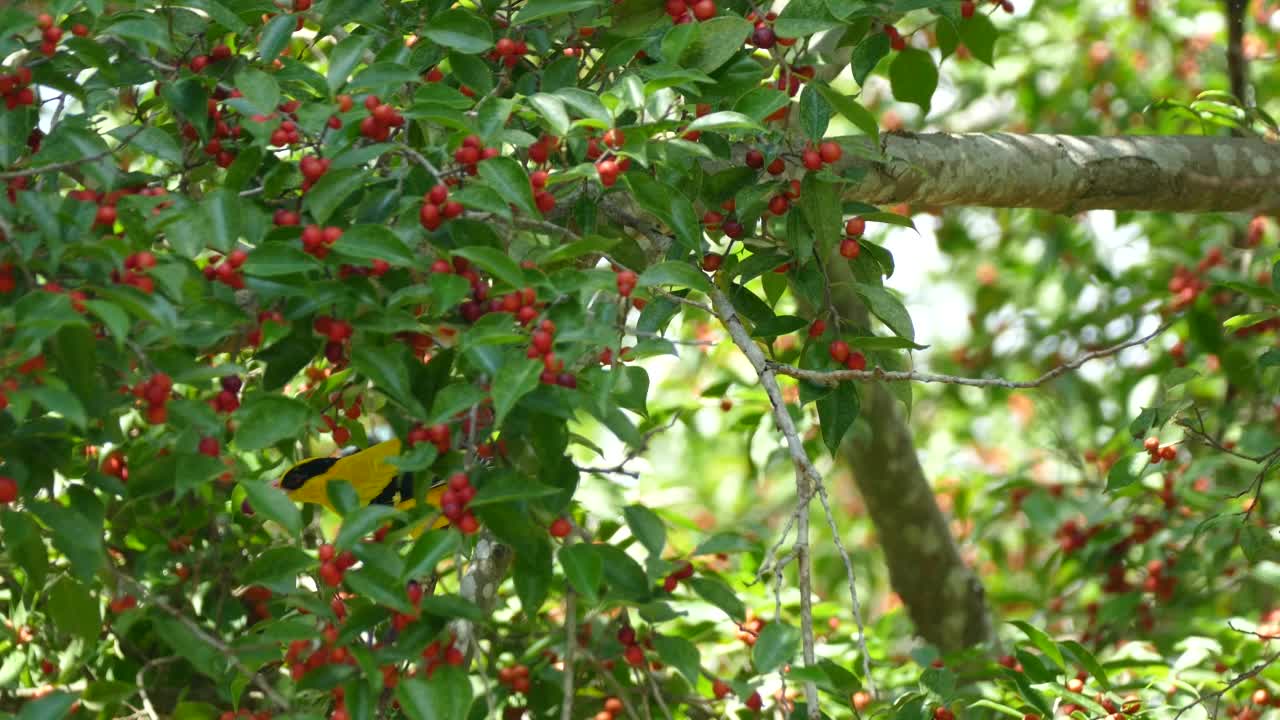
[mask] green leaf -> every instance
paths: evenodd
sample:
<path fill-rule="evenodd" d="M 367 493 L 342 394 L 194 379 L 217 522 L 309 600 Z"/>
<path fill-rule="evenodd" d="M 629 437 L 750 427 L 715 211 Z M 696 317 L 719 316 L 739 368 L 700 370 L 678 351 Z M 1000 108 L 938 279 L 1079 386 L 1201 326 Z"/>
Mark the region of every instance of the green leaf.
<path fill-rule="evenodd" d="M 512 21 L 514 25 L 522 25 L 547 18 L 574 12 L 599 5 L 598 0 L 529 0 L 521 8 Z"/>
<path fill-rule="evenodd" d="M 403 267 L 415 267 L 417 259 L 413 251 L 393 232 L 384 225 L 360 224 L 347 229 L 333 246 L 335 250 L 345 256 L 369 261 L 382 260 L 394 266 Z"/>
<path fill-rule="evenodd" d="M 461 618 L 477 622 L 483 621 L 484 617 L 480 608 L 473 602 L 455 594 L 439 594 L 424 597 L 421 602 L 421 610 L 428 615 L 447 618 Z"/>
<path fill-rule="evenodd" d="M 562 546 L 557 554 L 560 563 L 570 584 L 582 596 L 589 606 L 594 606 L 598 601 L 598 591 L 603 579 L 603 559 L 592 544 L 586 543 L 575 544 Z"/>
<path fill-rule="evenodd" d="M 988 66 L 993 66 L 994 52 L 994 45 L 999 36 L 999 32 L 986 13 L 975 13 L 973 17 L 962 21 L 960 25 L 960 37 L 973 56 Z"/>
<path fill-rule="evenodd" d="M 237 195 L 225 189 L 219 189 L 209 194 L 202 203 L 204 216 L 208 223 L 208 245 L 224 253 L 230 252 L 235 245 L 240 235 L 240 228 L 243 209 Z"/>
<path fill-rule="evenodd" d="M 429 680 L 418 677 L 406 678 L 399 683 L 396 694 L 402 709 L 411 720 L 466 720 L 473 700 L 471 684 L 466 674 L 461 668 L 446 665 L 438 668 Z"/>
<path fill-rule="evenodd" d="M 938 70 L 931 55 L 925 51 L 913 48 L 908 48 L 899 52 L 890 66 L 889 73 L 892 90 L 895 98 L 900 101 L 914 103 L 920 106 L 927 116 L 930 109 L 932 97 L 938 85 Z"/>
<path fill-rule="evenodd" d="M 306 273 L 323 267 L 316 259 L 295 245 L 275 242 L 261 244 L 251 251 L 242 269 L 245 274 L 256 277 L 273 277 Z"/>
<path fill-rule="evenodd" d="M 623 514 L 628 526 L 633 534 L 649 552 L 651 557 L 660 557 L 666 541 L 666 531 L 662 520 L 650 509 L 642 505 L 633 504 L 623 508 Z"/>
<path fill-rule="evenodd" d="M 398 514 L 397 510 L 391 506 L 370 504 L 359 508 L 345 516 L 337 536 L 334 542 L 335 548 L 340 551 L 350 548 L 363 538 L 371 534 L 379 527 Z"/>
<path fill-rule="evenodd" d="M 49 589 L 46 606 L 51 618 L 55 622 L 58 629 L 81 639 L 88 643 L 95 641 L 101 632 L 101 621 L 98 602 L 88 588 L 70 577 L 63 576 Z"/>
<path fill-rule="evenodd" d="M 757 87 L 748 92 L 736 101 L 733 110 L 761 122 L 767 117 L 791 102 L 786 92 L 770 87 Z"/>
<path fill-rule="evenodd" d="M 285 528 L 292 536 L 301 534 L 302 524 L 301 514 L 297 507 L 282 490 L 262 482 L 246 480 L 239 483 L 244 490 L 254 510 Z M 297 425 L 288 429 L 296 433 Z"/>
<path fill-rule="evenodd" d="M 744 18 L 732 15 L 721 15 L 689 26 L 696 26 L 698 31 L 680 53 L 678 64 L 685 68 L 709 74 L 717 70 L 737 54 L 752 31 L 753 25 Z"/>
<path fill-rule="evenodd" d="M 1280 562 L 1280 539 L 1276 534 L 1278 529 L 1274 527 L 1267 528 L 1249 524 L 1243 528 L 1240 537 L 1240 547 L 1250 564 L 1255 564 L 1263 562 Z"/>
<path fill-rule="evenodd" d="M 835 184 L 823 180 L 815 173 L 808 173 L 803 177 L 800 201 L 800 210 L 818 242 L 818 246 L 826 252 L 835 248 L 842 238 L 843 228 L 843 215 L 839 197 L 839 190 Z"/>
<path fill-rule="evenodd" d="M 865 86 L 866 79 L 875 68 L 881 59 L 888 55 L 891 49 L 891 41 L 884 32 L 873 32 L 868 35 L 855 47 L 851 57 L 851 68 L 854 80 L 861 87 Z"/>
<path fill-rule="evenodd" d="M 54 691 L 42 697 L 25 701 L 21 705 L 21 709 L 16 716 L 16 720 L 59 720 L 68 714 L 72 705 L 77 699 L 75 695 L 60 691 Z"/>
<path fill-rule="evenodd" d="M 543 365 L 537 360 L 524 357 L 504 362 L 500 367 L 491 386 L 495 413 L 494 426 L 499 428 L 507 415 L 520 399 L 537 388 Z"/>
<path fill-rule="evenodd" d="M 25 508 L 33 513 L 41 522 L 52 530 L 52 544 L 70 560 L 73 575 L 82 582 L 91 582 L 104 561 L 103 544 L 103 521 L 101 504 L 91 495 L 82 503 L 76 503 L 75 499 L 83 496 L 73 494 L 73 503 L 69 506 L 54 502 L 26 503 Z"/>
<path fill-rule="evenodd" d="M 507 201 L 529 216 L 534 217 L 541 216 L 536 206 L 529 178 L 523 167 L 515 159 L 508 157 L 495 157 L 478 164 L 479 176 L 501 195 Z"/>
<path fill-rule="evenodd" d="M 849 382 L 844 382 L 837 385 L 834 391 L 817 400 L 817 406 L 821 432 L 825 444 L 832 455 L 838 457 L 840 445 L 859 414 L 860 406 L 860 399 L 856 384 Z"/>
<path fill-rule="evenodd" d="M 956 675 L 946 668 L 927 667 L 922 673 L 920 681 L 921 685 L 939 698 L 945 703 L 954 694 L 956 686 Z"/>
<path fill-rule="evenodd" d="M 466 54 L 476 54 L 484 52 L 494 45 L 491 25 L 470 11 L 461 9 L 452 9 L 432 17 L 422 35 L 438 44 Z"/>
<path fill-rule="evenodd" d="M 744 622 L 746 614 L 746 608 L 739 595 L 723 582 L 715 578 L 704 576 L 690 578 L 687 582 L 697 595 L 726 613 L 733 620 L 737 622 Z"/>
<path fill-rule="evenodd" d="M 266 73 L 251 67 L 240 70 L 235 77 L 235 86 L 242 94 L 242 100 L 254 112 L 266 115 L 275 111 L 280 102 L 280 91 L 275 79 Z"/>
<path fill-rule="evenodd" d="M 263 30 L 258 45 L 259 58 L 268 63 L 276 60 L 288 43 L 296 26 L 297 19 L 292 13 L 280 13 L 269 21 Z"/>
<path fill-rule="evenodd" d="M 487 477 L 478 489 L 473 499 L 468 504 L 469 508 L 492 504 L 526 500 L 556 494 L 561 490 L 533 480 L 514 471 L 504 470 Z"/>
<path fill-rule="evenodd" d="M 465 411 L 483 400 L 486 394 L 481 388 L 471 384 L 461 383 L 447 386 L 440 390 L 434 398 L 429 423 L 443 422 L 452 419 L 456 415 Z"/>
<path fill-rule="evenodd" d="M 1107 475 L 1106 492 L 1112 492 L 1127 487 L 1137 481 L 1141 476 L 1141 469 L 1135 471 L 1135 466 L 1139 463 L 1146 464 L 1148 458 L 1144 453 L 1136 456 L 1123 457 L 1116 461 L 1109 470 Z"/>
<path fill-rule="evenodd" d="M 1110 692 L 1112 688 L 1107 677 L 1106 671 L 1090 651 L 1078 642 L 1073 640 L 1065 640 L 1060 643 L 1061 647 L 1065 648 L 1089 674 L 1091 678 L 1100 684 L 1104 690 Z"/>
<path fill-rule="evenodd" d="M 1028 638 L 1037 649 L 1056 664 L 1060 670 L 1066 670 L 1066 664 L 1061 650 L 1047 633 L 1023 621 L 1010 621 L 1011 624 L 1019 628 Z"/>
<path fill-rule="evenodd" d="M 558 96 L 546 93 L 536 93 L 528 98 L 529 103 L 540 113 L 547 122 L 553 134 L 563 136 L 569 132 L 570 120 L 563 100 Z"/>
<path fill-rule="evenodd" d="M 324 174 L 303 196 L 303 207 L 318 224 L 325 224 L 332 215 L 348 197 L 359 189 L 368 178 L 368 173 L 362 169 L 353 168 L 349 169 L 332 169 Z"/>
<path fill-rule="evenodd" d="M 703 233 L 700 222 L 693 205 L 685 195 L 672 188 L 669 195 L 669 218 L 677 240 L 689 250 L 700 253 Z"/>
<path fill-rule="evenodd" d="M 801 94 L 800 103 L 800 117 L 801 125 L 809 139 L 816 142 L 824 137 L 830 121 L 832 108 L 819 89 L 807 84 Z"/>
<path fill-rule="evenodd" d="M 712 287 L 710 282 L 702 272 L 686 262 L 674 261 L 665 261 L 654 265 L 645 270 L 638 278 L 638 284 L 642 287 L 650 287 L 662 285 L 670 285 L 682 288 L 688 288 L 707 293 L 711 291 Z"/>
<path fill-rule="evenodd" d="M 799 648 L 800 634 L 797 629 L 780 620 L 768 624 L 761 630 L 752 649 L 752 660 L 757 673 L 765 674 L 791 661 Z"/>
<path fill-rule="evenodd" d="M 351 352 L 351 363 L 357 372 L 373 381 L 374 385 L 397 403 L 417 416 L 425 415 L 425 409 L 412 394 L 406 362 L 408 358 L 402 347 L 379 347 L 366 342 L 353 344 Z"/>
<path fill-rule="evenodd" d="M 6 510 L 0 513 L 0 527 L 4 532 L 6 550 L 14 566 L 22 568 L 27 577 L 23 586 L 43 587 L 49 563 L 49 555 L 41 535 L 41 530 L 30 514 Z"/>
<path fill-rule="evenodd" d="M 341 41 L 329 53 L 329 66 L 326 75 L 326 79 L 330 92 L 334 92 L 345 84 L 352 71 L 359 64 L 364 53 L 373 42 L 373 38 L 366 35 L 351 35 Z"/>
<path fill-rule="evenodd" d="M 309 423 L 313 413 L 306 404 L 298 400 L 278 395 L 258 395 L 248 400 L 234 415 L 237 424 L 236 443 L 241 450 L 258 450 L 269 447 L 284 439 L 296 437 Z"/>
<path fill-rule="evenodd" d="M 751 337 L 772 338 L 793 333 L 810 324 L 805 319 L 794 316 L 775 316 L 755 325 L 752 331 Z"/>
<path fill-rule="evenodd" d="M 48 411 L 60 415 L 81 429 L 87 427 L 88 420 L 85 409 L 79 398 L 68 390 L 50 385 L 29 387 L 26 392 L 37 402 Z"/>
<path fill-rule="evenodd" d="M 176 141 L 167 133 L 157 128 L 151 127 L 146 127 L 132 137 L 132 145 L 157 158 L 173 164 L 182 163 L 182 150 Z M 111 133 L 119 139 L 121 135 L 114 131 Z M 125 130 L 125 128 L 118 128 L 118 130 Z M 134 132 L 132 129 L 126 132 Z"/>
<path fill-rule="evenodd" d="M 345 584 L 355 593 L 384 607 L 403 613 L 412 613 L 414 610 L 408 599 L 404 585 L 397 577 L 393 577 L 366 563 L 359 571 L 347 571 L 344 577 Z"/>
<path fill-rule="evenodd" d="M 653 594 L 645 571 L 629 554 L 613 545 L 601 544 L 592 546 L 603 558 L 605 576 L 611 590 L 623 598 L 636 603 L 647 602 Z"/>
<path fill-rule="evenodd" d="M 654 647 L 663 663 L 676 668 L 688 681 L 691 687 L 697 688 L 700 672 L 700 652 L 694 644 L 685 638 L 665 635 L 653 635 Z"/>
<path fill-rule="evenodd" d="M 721 111 L 708 114 L 696 119 L 687 127 L 687 131 L 715 131 L 731 129 L 749 130 L 763 133 L 764 129 L 755 119 L 739 112 L 729 111 Z"/>
<path fill-rule="evenodd" d="M 452 255 L 461 257 L 475 264 L 482 270 L 500 280 L 512 288 L 517 289 L 525 285 L 524 275 L 516 261 L 508 254 L 491 247 L 477 246 L 470 246 L 453 250 Z"/>
<path fill-rule="evenodd" d="M 440 529 L 425 533 L 417 539 L 405 558 L 405 569 L 402 578 L 407 580 L 426 576 L 430 574 L 441 560 L 452 555 L 458 546 L 460 535 L 447 529 Z"/>
<path fill-rule="evenodd" d="M 165 25 L 157 14 L 132 14 L 106 27 L 106 32 L 124 39 L 141 41 L 165 50 L 173 50 Z"/>
<path fill-rule="evenodd" d="M 825 0 L 791 0 L 782 11 L 775 22 L 775 32 L 780 36 L 786 38 L 801 38 L 826 30 L 840 27 L 841 23 L 832 16 Z"/>
<path fill-rule="evenodd" d="M 698 545 L 690 555 L 694 556 L 725 553 L 751 552 L 758 546 L 739 534 L 730 532 L 721 532 L 713 535 Z"/>
<path fill-rule="evenodd" d="M 898 336 L 914 342 L 914 327 L 906 308 L 898 298 L 885 288 L 861 283 L 855 283 L 855 289 L 867 304 L 870 311 Z"/>
<path fill-rule="evenodd" d="M 865 134 L 878 142 L 879 130 L 877 120 L 863 105 L 852 98 L 837 91 L 822 81 L 816 80 L 810 80 L 806 86 L 813 88 L 823 96 L 836 112 L 843 116 Z"/>

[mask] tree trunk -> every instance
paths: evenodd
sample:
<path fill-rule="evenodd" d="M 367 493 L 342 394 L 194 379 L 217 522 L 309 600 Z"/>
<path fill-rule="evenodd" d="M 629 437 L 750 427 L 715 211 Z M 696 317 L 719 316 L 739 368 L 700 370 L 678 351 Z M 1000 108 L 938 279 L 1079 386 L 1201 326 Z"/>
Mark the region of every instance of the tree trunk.
<path fill-rule="evenodd" d="M 845 198 L 873 204 L 915 203 L 932 206 L 968 206 L 998 208 L 1034 208 L 1069 214 L 1095 209 L 1183 212 L 1280 212 L 1280 144 L 1245 138 L 1190 136 L 1081 137 L 1060 135 L 901 133 L 881 135 L 880 152 L 888 159 L 878 162 L 847 154 L 836 170 L 861 169 L 866 173 L 848 188 Z"/>

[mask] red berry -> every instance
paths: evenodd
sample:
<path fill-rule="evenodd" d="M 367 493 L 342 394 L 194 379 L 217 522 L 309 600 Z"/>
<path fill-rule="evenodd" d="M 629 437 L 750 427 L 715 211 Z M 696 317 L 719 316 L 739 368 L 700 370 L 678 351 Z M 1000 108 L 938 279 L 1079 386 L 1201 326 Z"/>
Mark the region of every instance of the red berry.
<path fill-rule="evenodd" d="M 967 19 L 971 18 L 975 14 L 976 6 L 974 0 L 963 0 L 960 7 L 960 10 L 962 18 Z"/>
<path fill-rule="evenodd" d="M 821 155 L 816 151 L 812 149 L 804 150 L 802 158 L 802 163 L 808 170 L 815 171 L 821 169 L 823 162 Z"/>
<path fill-rule="evenodd" d="M 833 163 L 839 160 L 842 155 L 842 149 L 840 145 L 833 141 L 822 142 L 819 148 L 819 154 L 824 163 Z"/>
<path fill-rule="evenodd" d="M 780 157 L 773 160 L 766 168 L 769 173 L 776 176 L 782 174 L 785 169 L 785 161 Z"/>
<path fill-rule="evenodd" d="M 847 221 L 845 225 L 845 232 L 848 237 L 859 237 L 863 235 L 865 231 L 866 221 L 861 217 L 855 217 Z"/>
<path fill-rule="evenodd" d="M 624 653 L 624 658 L 627 663 L 635 668 L 643 665 L 645 661 L 645 657 L 644 650 L 638 645 L 633 644 L 627 647 Z"/>
<path fill-rule="evenodd" d="M 560 517 L 553 521 L 549 529 L 550 534 L 554 537 L 561 538 L 568 536 L 571 532 L 572 528 L 571 524 L 567 519 Z"/>
<path fill-rule="evenodd" d="M 616 150 L 622 147 L 625 142 L 625 136 L 623 131 L 613 128 L 606 131 L 603 136 L 604 143 L 609 147 Z"/>
<path fill-rule="evenodd" d="M 753 692 L 751 696 L 749 696 L 745 702 L 746 707 L 751 710 L 757 712 L 762 709 L 763 703 L 761 696 L 758 692 Z"/>
<path fill-rule="evenodd" d="M 16 482 L 13 478 L 6 476 L 0 476 L 0 505 L 9 504 L 15 501 L 18 496 L 18 487 Z"/>
<path fill-rule="evenodd" d="M 750 149 L 745 156 L 745 162 L 748 167 L 758 170 L 764 166 L 764 156 L 762 152 L 756 149 Z"/>
<path fill-rule="evenodd" d="M 856 239 L 850 238 L 845 238 L 841 243 L 839 250 L 840 254 L 847 259 L 855 259 L 860 253 L 860 244 Z"/>
<path fill-rule="evenodd" d="M 811 325 L 808 332 L 809 338 L 816 338 L 821 336 L 826 330 L 826 322 L 821 319 L 816 319 Z"/>
<path fill-rule="evenodd" d="M 217 457 L 220 452 L 220 444 L 216 438 L 206 436 L 201 439 L 199 443 L 198 450 L 201 454 L 207 455 L 211 457 Z"/>
<path fill-rule="evenodd" d="M 847 343 L 842 340 L 835 340 L 830 343 L 829 348 L 829 353 L 832 359 L 841 364 L 845 363 L 849 357 L 850 349 Z"/>
<path fill-rule="evenodd" d="M 867 364 L 865 356 L 861 351 L 852 351 L 845 363 L 846 368 L 851 370 L 862 371 L 866 369 Z"/>
<path fill-rule="evenodd" d="M 769 211 L 775 215 L 782 215 L 786 213 L 790 205 L 789 201 L 785 195 L 776 195 L 771 198 L 768 205 Z"/>
<path fill-rule="evenodd" d="M 716 679 L 713 683 L 712 690 L 716 699 L 722 699 L 729 695 L 732 691 L 729 685 L 721 679 Z"/>
<path fill-rule="evenodd" d="M 716 6 L 713 0 L 700 0 L 691 7 L 695 18 L 700 21 L 707 20 L 715 16 L 716 12 Z"/>
<path fill-rule="evenodd" d="M 713 272 L 717 270 L 722 266 L 723 256 L 717 253 L 708 253 L 703 257 L 702 264 L 702 268 L 708 272 Z"/>

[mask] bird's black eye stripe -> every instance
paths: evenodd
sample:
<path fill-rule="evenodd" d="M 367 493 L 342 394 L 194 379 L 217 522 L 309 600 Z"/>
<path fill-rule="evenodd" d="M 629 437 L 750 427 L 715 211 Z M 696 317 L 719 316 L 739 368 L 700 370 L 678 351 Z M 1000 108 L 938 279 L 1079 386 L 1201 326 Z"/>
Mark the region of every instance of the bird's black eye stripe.
<path fill-rule="evenodd" d="M 300 463 L 289 470 L 281 480 L 281 486 L 287 490 L 296 490 L 300 488 L 310 479 L 322 474 L 328 470 L 338 461 L 334 458 L 317 458 Z"/>

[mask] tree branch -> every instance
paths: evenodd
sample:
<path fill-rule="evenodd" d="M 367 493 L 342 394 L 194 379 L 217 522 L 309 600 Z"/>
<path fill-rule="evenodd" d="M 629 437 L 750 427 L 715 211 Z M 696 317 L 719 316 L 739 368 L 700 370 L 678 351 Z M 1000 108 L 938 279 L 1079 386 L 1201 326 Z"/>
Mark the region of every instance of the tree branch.
<path fill-rule="evenodd" d="M 785 364 L 767 361 L 769 368 L 776 373 L 823 385 L 832 385 L 849 380 L 869 381 L 939 383 L 979 387 L 1015 389 L 1030 389 L 1039 387 L 1079 367 L 1092 360 L 1116 354 L 1126 349 L 1146 344 L 1167 330 L 1175 322 L 1176 318 L 1167 321 L 1150 334 L 1106 348 L 1090 352 L 1055 368 L 1032 380 L 1026 381 L 1016 381 L 1000 378 L 975 378 L 909 371 L 887 371 L 882 369 L 822 371 L 808 370 Z"/>
<path fill-rule="evenodd" d="M 795 549 L 801 605 L 801 629 L 803 653 L 806 666 L 816 664 L 812 611 L 811 557 L 809 550 L 809 528 L 807 508 L 814 487 L 823 481 L 806 453 L 795 425 L 789 413 L 774 374 L 762 352 L 750 337 L 729 300 L 723 292 L 716 288 L 710 294 L 715 313 L 725 326 L 734 342 L 748 358 L 754 368 L 770 400 L 775 423 L 784 436 L 795 470 L 797 500 L 797 535 Z M 805 682 L 808 715 L 811 720 L 817 720 L 820 716 L 818 692 L 815 683 Z M 861 625 L 859 638 L 863 639 Z"/>

